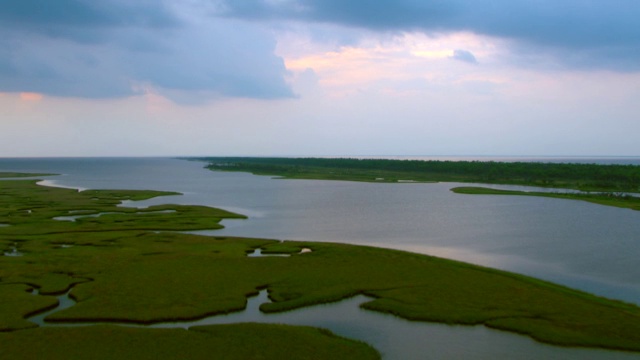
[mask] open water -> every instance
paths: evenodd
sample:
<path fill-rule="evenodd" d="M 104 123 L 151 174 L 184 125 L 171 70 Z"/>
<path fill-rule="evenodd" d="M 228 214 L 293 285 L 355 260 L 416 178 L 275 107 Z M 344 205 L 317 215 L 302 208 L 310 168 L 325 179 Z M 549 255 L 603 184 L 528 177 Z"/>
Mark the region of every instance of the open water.
<path fill-rule="evenodd" d="M 62 159 L 0 159 L 0 171 L 51 172 L 62 175 L 48 178 L 47 184 L 75 188 L 146 189 L 180 191 L 185 195 L 160 198 L 128 205 L 143 206 L 162 203 L 197 204 L 220 207 L 247 215 L 249 220 L 229 220 L 224 222 L 226 229 L 216 231 L 211 234 L 352 243 L 402 249 L 466 261 L 534 276 L 609 297 L 640 303 L 640 267 L 636 266 L 640 253 L 640 212 L 596 205 L 584 202 L 530 197 L 458 195 L 448 190 L 460 184 L 386 184 L 304 180 L 279 180 L 243 173 L 213 172 L 203 169 L 204 163 L 164 158 L 66 158 Z M 342 335 L 369 341 L 389 358 L 463 358 L 478 359 L 501 358 L 575 358 L 585 359 L 640 358 L 634 354 L 607 351 L 561 348 L 540 344 L 521 336 L 490 330 L 483 327 L 456 327 L 408 322 L 387 316 L 358 324 L 360 309 L 352 307 L 352 314 L 341 315 L 361 331 L 347 331 L 317 322 L 306 325 L 325 326 Z M 637 158 L 611 159 L 583 159 L 579 162 L 640 163 Z M 396 333 L 416 334 L 398 337 Z"/>

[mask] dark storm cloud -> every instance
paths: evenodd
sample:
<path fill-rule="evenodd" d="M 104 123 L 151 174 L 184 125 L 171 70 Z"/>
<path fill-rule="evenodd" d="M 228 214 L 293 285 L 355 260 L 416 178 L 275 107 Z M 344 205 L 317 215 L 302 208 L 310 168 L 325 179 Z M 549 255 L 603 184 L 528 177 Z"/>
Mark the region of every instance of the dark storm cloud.
<path fill-rule="evenodd" d="M 528 46 L 534 46 L 552 54 L 571 65 L 577 66 L 613 68 L 621 70 L 640 69 L 640 28 L 637 24 L 640 14 L 640 2 L 633 0 L 480 0 L 381 0 L 377 1 L 359 0 L 292 0 L 288 1 L 238 0 L 226 2 L 226 16 L 231 16 L 256 19 L 288 19 L 329 23 L 385 31 L 422 31 L 428 33 L 467 31 L 509 39 Z"/>
<path fill-rule="evenodd" d="M 342 24 L 343 25 L 364 27 L 374 29 L 396 29 L 419 28 L 428 23 L 432 27 L 456 15 L 451 2 L 429 0 L 425 1 L 389 0 L 374 1 L 366 0 L 352 0 L 348 1 L 332 0 L 296 0 L 286 1 L 252 0 L 227 0 L 226 7 L 227 14 L 255 19 L 264 18 L 289 18 Z"/>
<path fill-rule="evenodd" d="M 130 2 L 118 0 L 105 1 L 69 0 L 44 1 L 40 0 L 11 0 L 4 2 L 0 8 L 0 21 L 11 27 L 52 36 L 67 37 L 77 40 L 92 41 L 98 41 L 102 39 L 98 31 L 120 26 L 144 26 L 160 28 L 176 26 L 181 22 L 162 2 L 145 0 Z"/>
<path fill-rule="evenodd" d="M 22 22 L 32 22 L 40 24 L 51 23 L 82 24 L 94 24 L 103 25 L 141 22 L 158 25 L 174 23 L 175 19 L 162 2 L 140 1 L 133 2 L 115 1 L 64 0 L 49 1 L 34 0 L 22 0 L 18 1 L 5 1 L 0 9 L 0 18 L 7 20 L 14 20 Z"/>
<path fill-rule="evenodd" d="M 131 1 L 119 0 L 59 0 L 53 1 L 31 0 L 9 0 L 0 5 L 0 92 L 38 92 L 50 95 L 96 98 L 121 97 L 138 93 L 143 89 L 153 88 L 162 93 L 173 94 L 176 99 L 190 98 L 181 92 L 196 92 L 218 96 L 262 98 L 277 98 L 294 96 L 284 79 L 286 71 L 283 61 L 273 53 L 275 42 L 270 35 L 249 24 L 227 19 L 209 19 L 197 23 L 180 13 L 182 3 L 144 0 Z"/>

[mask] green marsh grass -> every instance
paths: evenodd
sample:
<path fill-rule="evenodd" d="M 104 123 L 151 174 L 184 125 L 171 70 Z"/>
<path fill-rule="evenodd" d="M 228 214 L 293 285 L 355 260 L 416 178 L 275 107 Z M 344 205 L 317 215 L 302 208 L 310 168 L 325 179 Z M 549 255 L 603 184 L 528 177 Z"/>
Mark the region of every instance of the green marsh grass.
<path fill-rule="evenodd" d="M 601 205 L 625 208 L 635 210 L 640 210 L 640 197 L 621 194 L 609 193 L 569 193 L 547 192 L 523 191 L 507 190 L 503 190 L 480 187 L 457 187 L 450 190 L 459 194 L 484 195 L 508 195 L 531 196 L 585 201 Z"/>
<path fill-rule="evenodd" d="M 640 166 L 633 165 L 572 163 L 468 161 L 410 160 L 339 158 L 291 158 L 209 157 L 194 159 L 208 162 L 207 168 L 213 170 L 250 172 L 261 175 L 272 175 L 295 179 L 312 179 L 380 182 L 400 182 L 404 181 L 423 182 L 463 182 L 526 185 L 532 186 L 577 189 L 587 191 L 626 192 L 640 192 Z"/>
<path fill-rule="evenodd" d="M 50 308 L 56 301 L 53 296 L 72 288 L 71 295 L 78 302 L 75 306 L 50 315 L 46 320 L 58 322 L 85 322 L 104 321 L 146 324 L 167 321 L 187 320 L 244 309 L 247 296 L 266 287 L 273 302 L 261 305 L 261 311 L 275 312 L 335 301 L 358 294 L 370 295 L 376 299 L 361 305 L 367 309 L 393 314 L 411 320 L 487 326 L 528 335 L 540 341 L 569 346 L 585 346 L 640 351 L 640 309 L 636 306 L 603 298 L 524 276 L 440 258 L 394 250 L 332 243 L 283 242 L 261 239 L 201 236 L 175 232 L 218 227 L 221 219 L 243 217 L 226 211 L 197 206 L 165 205 L 143 209 L 117 207 L 122 199 L 142 199 L 172 193 L 125 191 L 78 191 L 38 186 L 34 181 L 0 181 L 0 222 L 11 224 L 0 229 L 0 243 L 6 250 L 16 245 L 24 255 L 19 257 L 0 256 L 0 329 L 8 333 L 0 334 L 0 343 L 18 342 L 17 347 L 44 348 L 50 339 L 85 330 L 71 329 L 34 329 L 14 331 L 34 326 L 24 319 L 27 315 Z M 88 327 L 85 334 L 119 343 L 127 333 L 142 343 L 154 336 L 174 336 L 174 331 L 133 330 L 117 327 Z M 280 329 L 254 325 L 246 344 L 259 344 Z M 58 216 L 76 214 L 79 209 L 84 214 L 119 212 L 94 218 L 82 218 L 74 222 L 53 220 Z M 247 253 L 259 247 L 266 253 L 287 253 L 289 257 L 246 257 Z M 287 331 L 304 340 L 309 332 L 322 335 L 322 331 L 287 326 Z M 267 353 L 282 345 L 282 340 L 272 344 L 245 346 L 247 352 L 263 348 Z M 207 332 L 231 336 L 234 328 L 212 326 Z M 184 347 L 201 334 L 183 331 Z M 33 296 L 27 290 L 38 287 L 45 296 Z M 354 351 L 363 345 L 340 341 Z M 300 254 L 302 248 L 311 248 L 312 252 Z"/>
<path fill-rule="evenodd" d="M 196 327 L 188 329 L 146 329 L 104 325 L 87 327 L 67 328 L 44 328 L 6 333 L 0 333 L 0 346 L 3 358 L 10 359 L 154 359 L 210 359 L 233 360 L 260 359 L 349 359 L 360 360 L 381 358 L 376 350 L 366 344 L 338 337 L 324 330 L 309 327 L 247 323 Z"/>

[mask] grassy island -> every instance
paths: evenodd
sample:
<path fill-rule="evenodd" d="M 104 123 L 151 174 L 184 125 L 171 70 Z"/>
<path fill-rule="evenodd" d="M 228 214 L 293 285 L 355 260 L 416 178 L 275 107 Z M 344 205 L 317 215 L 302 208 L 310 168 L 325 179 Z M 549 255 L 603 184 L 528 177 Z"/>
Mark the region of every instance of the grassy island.
<path fill-rule="evenodd" d="M 511 162 L 394 160 L 378 159 L 315 158 L 222 158 L 196 158 L 209 163 L 206 167 L 211 170 L 249 172 L 259 175 L 274 175 L 282 178 L 404 183 L 421 182 L 459 182 L 516 185 L 570 189 L 596 193 L 561 193 L 509 191 L 475 187 L 464 187 L 452 189 L 455 193 L 466 194 L 516 195 L 538 196 L 587 201 L 598 204 L 640 210 L 640 197 L 634 197 L 624 193 L 640 193 L 640 166 L 630 165 L 609 165 L 565 163 Z"/>
<path fill-rule="evenodd" d="M 6 172 L 0 172 L 0 179 L 19 178 L 34 177 L 49 176 L 54 175 L 56 174 L 38 173 L 26 173 Z"/>
<path fill-rule="evenodd" d="M 227 211 L 200 206 L 164 205 L 140 209 L 119 207 L 120 201 L 176 194 L 156 191 L 93 190 L 81 191 L 40 186 L 29 180 L 0 181 L 0 245 L 6 256 L 0 256 L 0 344 L 4 355 L 16 357 L 20 354 L 51 358 L 69 358 L 64 350 L 79 358 L 107 348 L 116 348 L 129 358 L 155 357 L 153 353 L 141 355 L 139 345 L 154 341 L 153 349 L 167 356 L 174 353 L 195 358 L 220 355 L 219 343 L 225 343 L 227 358 L 245 358 L 257 353 L 265 359 L 296 358 L 379 358 L 377 352 L 365 344 L 340 338 L 326 331 L 303 327 L 245 324 L 198 327 L 187 330 L 165 329 L 132 329 L 114 325 L 118 323 L 145 324 L 192 319 L 244 309 L 248 295 L 267 288 L 271 302 L 260 305 L 263 312 L 275 312 L 335 301 L 358 294 L 374 297 L 362 307 L 414 320 L 486 326 L 528 335 L 540 341 L 554 344 L 640 351 L 640 307 L 607 299 L 521 275 L 419 254 L 354 245 L 191 235 L 176 231 L 219 228 L 220 219 L 244 217 Z M 84 327 L 40 328 L 27 317 L 57 306 L 55 295 L 70 291 L 77 304 L 47 317 L 46 321 L 62 323 L 105 322 L 115 324 Z M 286 257 L 246 257 L 258 247 L 265 252 L 290 254 Z M 308 348 L 323 349 L 321 353 L 309 352 Z"/>
<path fill-rule="evenodd" d="M 640 197 L 614 193 L 571 193 L 549 192 L 525 191 L 505 190 L 482 187 L 456 187 L 450 190 L 456 193 L 462 194 L 483 195 L 512 195 L 529 196 L 546 197 L 573 200 L 578 200 L 585 201 L 601 205 L 632 209 L 633 210 L 640 210 Z"/>
<path fill-rule="evenodd" d="M 232 157 L 193 158 L 210 164 L 206 167 L 212 170 L 251 172 L 260 175 L 271 175 L 295 179 L 311 179 L 379 182 L 459 182 L 520 185 L 574 189 L 586 191 L 625 192 L 640 192 L 640 166 L 632 165 L 614 165 L 563 163 L 472 161 L 406 160 L 333 158 L 268 158 Z"/>

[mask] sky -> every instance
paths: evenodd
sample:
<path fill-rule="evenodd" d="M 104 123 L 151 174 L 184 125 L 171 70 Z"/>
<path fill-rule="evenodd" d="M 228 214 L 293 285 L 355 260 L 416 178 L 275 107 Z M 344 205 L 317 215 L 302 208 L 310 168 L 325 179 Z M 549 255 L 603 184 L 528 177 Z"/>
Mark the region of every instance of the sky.
<path fill-rule="evenodd" d="M 0 8 L 0 157 L 83 156 L 356 156 L 361 155 L 640 156 L 640 14 L 640 2 L 633 0 L 272 0 L 55 0 L 5 0 Z"/>

